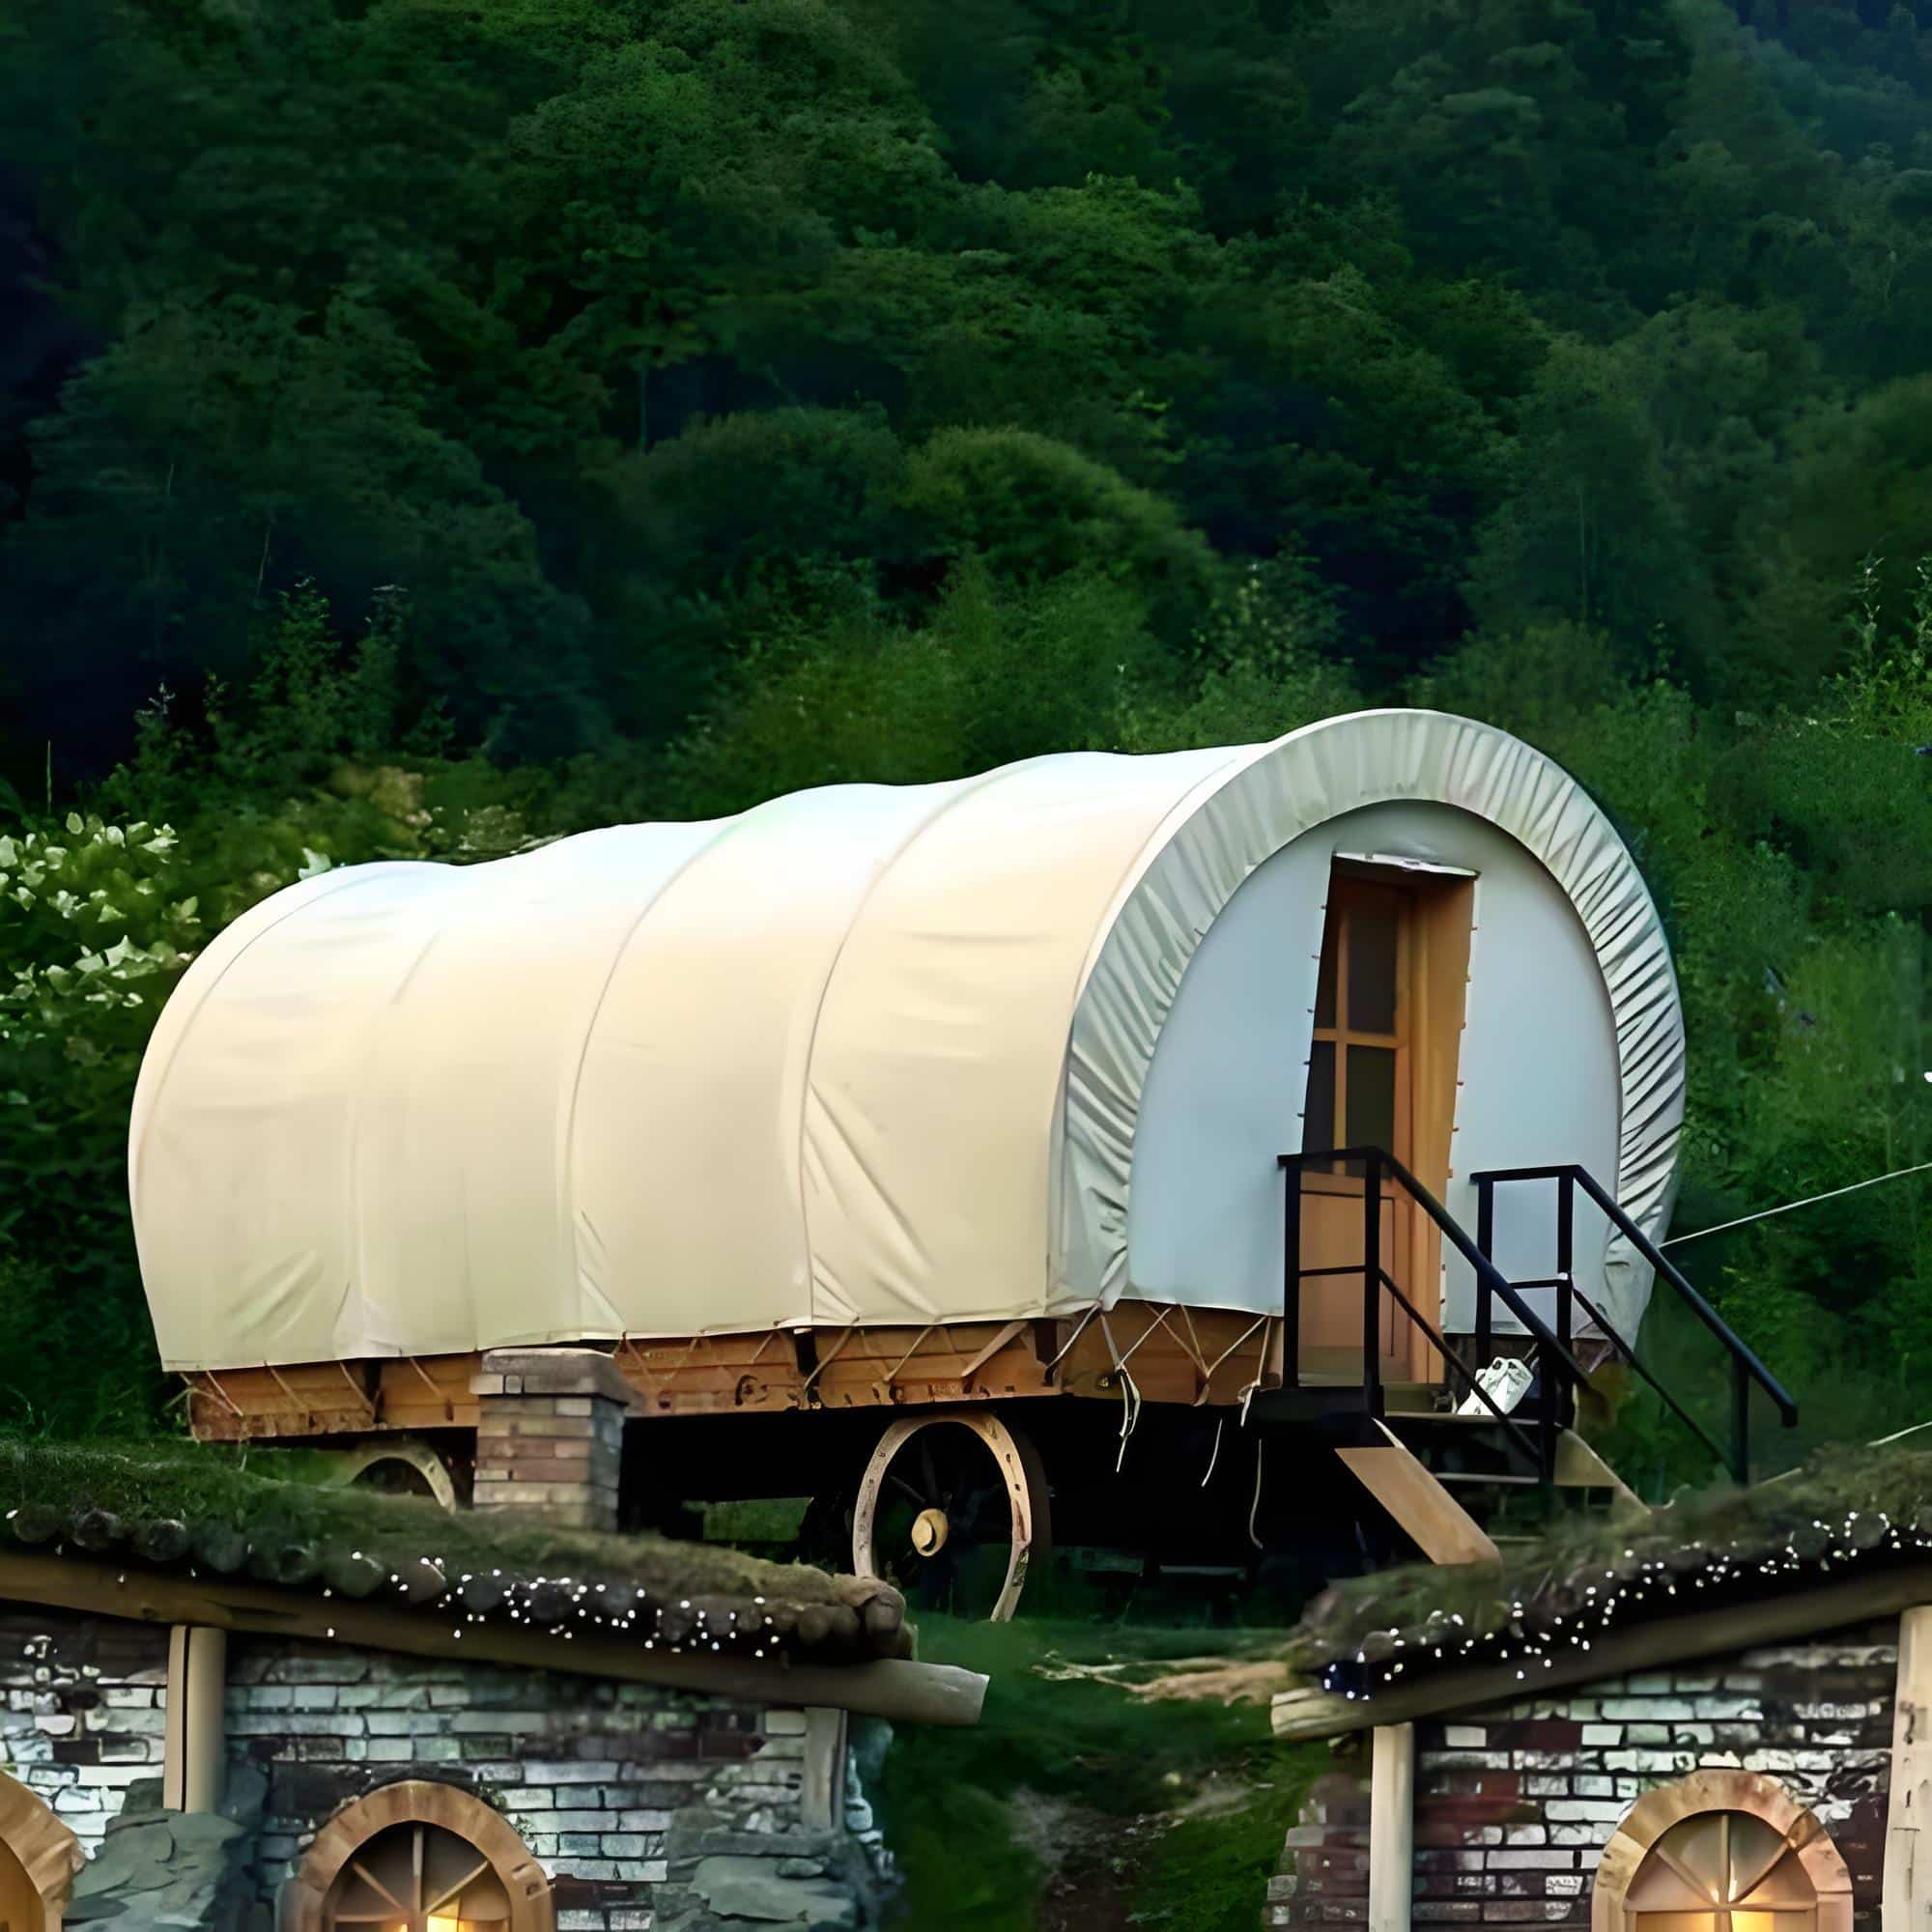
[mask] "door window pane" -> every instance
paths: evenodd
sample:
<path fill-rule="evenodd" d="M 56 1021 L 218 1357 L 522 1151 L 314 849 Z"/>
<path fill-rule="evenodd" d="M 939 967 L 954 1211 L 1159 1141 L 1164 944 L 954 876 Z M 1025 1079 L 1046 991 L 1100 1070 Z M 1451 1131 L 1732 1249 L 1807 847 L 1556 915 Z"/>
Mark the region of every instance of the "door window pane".
<path fill-rule="evenodd" d="M 1396 1026 L 1399 907 L 1391 895 L 1377 893 L 1360 895 L 1351 904 L 1350 920 L 1347 1024 L 1350 1032 L 1394 1034 Z"/>
<path fill-rule="evenodd" d="M 1392 1151 L 1396 1144 L 1396 1054 L 1393 1048 L 1350 1044 L 1347 1049 L 1347 1146 L 1373 1146 Z"/>
<path fill-rule="evenodd" d="M 1316 1041 L 1312 1044 L 1302 1140 L 1302 1150 L 1309 1151 L 1325 1151 L 1335 1146 L 1335 1047 L 1332 1041 Z"/>

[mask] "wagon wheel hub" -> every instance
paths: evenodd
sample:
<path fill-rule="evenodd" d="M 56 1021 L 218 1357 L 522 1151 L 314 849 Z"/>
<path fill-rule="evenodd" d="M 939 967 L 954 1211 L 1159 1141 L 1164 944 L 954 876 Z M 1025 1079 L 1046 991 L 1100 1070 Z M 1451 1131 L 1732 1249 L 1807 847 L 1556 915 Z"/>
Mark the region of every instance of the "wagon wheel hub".
<path fill-rule="evenodd" d="M 946 1512 L 938 1508 L 926 1508 L 913 1521 L 910 1541 L 915 1551 L 922 1557 L 932 1557 L 946 1546 L 951 1526 Z"/>

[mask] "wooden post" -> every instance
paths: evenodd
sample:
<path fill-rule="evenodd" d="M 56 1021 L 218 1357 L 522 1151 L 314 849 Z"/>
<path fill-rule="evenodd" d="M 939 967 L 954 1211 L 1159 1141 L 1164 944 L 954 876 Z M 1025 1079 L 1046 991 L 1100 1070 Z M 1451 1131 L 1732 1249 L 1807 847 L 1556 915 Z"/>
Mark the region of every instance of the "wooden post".
<path fill-rule="evenodd" d="M 1925 1842 L 1928 1804 L 1932 1804 L 1932 1607 L 1905 1608 L 1900 1619 L 1892 1745 L 1881 1900 L 1881 1932 L 1906 1932 L 1924 1923 L 1932 1897 L 1932 1845 Z"/>
<path fill-rule="evenodd" d="M 842 1830 L 844 1821 L 844 1789 L 849 1716 L 844 1710 L 816 1707 L 806 1710 L 801 1814 L 804 1825 L 819 1830 Z"/>
<path fill-rule="evenodd" d="M 218 1811 L 224 1795 L 226 1751 L 225 1709 L 227 1632 L 216 1628 L 177 1625 L 171 1629 L 165 1698 L 163 1803 L 167 1808 L 188 1812 Z"/>
<path fill-rule="evenodd" d="M 1414 1812 L 1413 1800 L 1415 1743 L 1412 1723 L 1378 1726 L 1373 1733 L 1369 1870 L 1369 1932 L 1409 1932 L 1413 1867 Z"/>

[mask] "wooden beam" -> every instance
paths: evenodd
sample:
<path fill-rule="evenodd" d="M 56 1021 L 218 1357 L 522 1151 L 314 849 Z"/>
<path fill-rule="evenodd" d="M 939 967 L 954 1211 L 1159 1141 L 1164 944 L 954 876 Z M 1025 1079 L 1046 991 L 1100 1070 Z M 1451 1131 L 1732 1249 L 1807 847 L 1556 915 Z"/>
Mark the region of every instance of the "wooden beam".
<path fill-rule="evenodd" d="M 804 1712 L 806 1725 L 803 1742 L 803 1778 L 800 1797 L 802 1821 L 809 1827 L 821 1830 L 844 1830 L 845 1768 L 849 1730 L 849 1714 L 841 1710 L 815 1708 Z"/>
<path fill-rule="evenodd" d="M 889 1659 L 840 1666 L 647 1648 L 637 1638 L 604 1635 L 563 1636 L 514 1626 L 459 1623 L 460 1612 L 399 1609 L 338 1598 L 325 1601 L 257 1584 L 134 1571 L 77 1560 L 0 1552 L 0 1599 L 136 1620 L 270 1636 L 304 1638 L 421 1656 L 462 1658 L 688 1690 L 764 1705 L 827 1707 L 908 1721 L 962 1726 L 978 1722 L 988 1679 L 965 1669 Z"/>
<path fill-rule="evenodd" d="M 1932 1607 L 1917 1605 L 1904 1609 L 1900 1627 L 1881 1903 L 1882 1932 L 1909 1932 L 1924 1925 L 1932 1901 L 1932 1822 L 1926 1814 L 1932 1803 Z"/>
<path fill-rule="evenodd" d="M 1378 1725 L 1373 1733 L 1369 1865 L 1369 1932 L 1410 1932 L 1410 1906 L 1413 1888 L 1415 1736 L 1413 1724 Z"/>
<path fill-rule="evenodd" d="M 165 1689 L 162 1702 L 164 1730 L 162 1800 L 163 1807 L 173 1811 L 185 1810 L 185 1764 L 186 1753 L 185 1733 L 188 1626 L 177 1624 L 170 1629 Z"/>
<path fill-rule="evenodd" d="M 224 1796 L 227 1750 L 225 1713 L 227 1679 L 227 1630 L 197 1626 L 185 1630 L 181 1657 L 185 1671 L 179 1683 L 171 1673 L 167 1688 L 169 1706 L 181 1700 L 180 1737 L 181 1750 L 180 1809 L 192 1813 L 217 1813 Z M 170 1666 L 176 1659 L 171 1643 Z"/>
<path fill-rule="evenodd" d="M 1120 1402 L 1115 1349 L 1131 1355 L 1134 1383 L 1149 1402 L 1235 1406 L 1279 1350 L 1277 1321 L 1236 1311 L 1122 1301 L 1109 1315 L 1115 1347 L 1082 1318 L 851 1326 L 834 1351 L 829 1337 L 815 1371 L 800 1368 L 792 1328 L 708 1336 L 622 1338 L 612 1360 L 632 1390 L 634 1417 L 655 1420 L 690 1414 L 782 1413 L 809 1408 L 907 1407 L 1064 1395 Z M 476 1426 L 479 1410 L 469 1383 L 481 1359 L 473 1353 L 185 1372 L 190 1428 L 200 1440 L 296 1440 Z M 1167 1323 L 1177 1311 L 1185 1316 L 1192 1344 Z M 1205 1389 L 1199 1368 L 1211 1365 Z"/>
<path fill-rule="evenodd" d="M 1336 1448 L 1338 1457 L 1433 1563 L 1444 1564 L 1501 1564 L 1495 1545 L 1442 1484 L 1378 1418 L 1375 1424 L 1384 1440 L 1379 1445 Z"/>
<path fill-rule="evenodd" d="M 1805 1636 L 1932 1604 L 1932 1563 L 1917 1562 L 1758 1601 L 1728 1604 L 1719 1611 L 1694 1607 L 1625 1628 L 1591 1633 L 1591 1649 L 1552 1653 L 1547 1668 L 1541 1660 L 1427 1670 L 1367 1699 L 1351 1699 L 1309 1688 L 1293 1689 L 1274 1698 L 1271 1725 L 1277 1737 L 1293 1740 L 1322 1738 L 1455 1711 L 1512 1701 L 1645 1669 Z"/>

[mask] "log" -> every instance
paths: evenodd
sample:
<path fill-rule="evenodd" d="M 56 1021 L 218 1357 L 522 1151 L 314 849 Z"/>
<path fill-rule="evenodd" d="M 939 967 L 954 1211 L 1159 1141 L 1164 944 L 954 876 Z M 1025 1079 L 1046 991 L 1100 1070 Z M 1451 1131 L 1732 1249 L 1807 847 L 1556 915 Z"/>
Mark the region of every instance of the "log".
<path fill-rule="evenodd" d="M 835 1605 L 827 1607 L 827 1642 L 841 1649 L 856 1650 L 862 1645 L 863 1627 L 859 1611 L 847 1605 Z"/>
<path fill-rule="evenodd" d="M 548 1626 L 559 1624 L 567 1617 L 572 1606 L 571 1594 L 560 1584 L 547 1581 L 534 1586 L 527 1592 L 525 1602 L 525 1612 L 535 1623 Z"/>
<path fill-rule="evenodd" d="M 66 1515 L 50 1506 L 31 1503 L 22 1505 L 12 1514 L 11 1524 L 15 1541 L 28 1546 L 40 1546 L 54 1542 L 66 1528 Z"/>
<path fill-rule="evenodd" d="M 323 1566 L 322 1554 L 316 1547 L 297 1542 L 289 1542 L 267 1546 L 256 1550 L 249 1563 L 249 1573 L 265 1580 L 294 1587 L 309 1582 L 321 1574 Z"/>
<path fill-rule="evenodd" d="M 446 1594 L 448 1587 L 447 1577 L 439 1563 L 427 1558 L 414 1558 L 398 1565 L 396 1573 L 405 1601 L 413 1605 L 433 1604 L 439 1601 Z"/>
<path fill-rule="evenodd" d="M 874 1649 L 884 1654 L 890 1654 L 904 1624 L 904 1601 L 895 1591 L 890 1599 L 884 1595 L 875 1596 L 865 1605 L 860 1614 L 867 1639 Z"/>
<path fill-rule="evenodd" d="M 757 1704 L 841 1709 L 899 1721 L 963 1726 L 979 1721 L 987 1679 L 957 1667 L 884 1660 L 841 1666 L 647 1648 L 637 1634 L 578 1636 L 564 1649 L 559 1635 L 500 1623 L 464 1626 L 460 1638 L 450 1616 L 381 1604 L 323 1601 L 254 1583 L 138 1571 L 117 1573 L 112 1567 L 80 1560 L 0 1550 L 0 1598 L 166 1625 L 189 1625 L 281 1637 L 331 1638 L 345 1644 L 418 1656 L 474 1659 L 530 1669 L 567 1668 L 578 1675 L 652 1684 Z"/>
<path fill-rule="evenodd" d="M 211 1521 L 198 1526 L 193 1537 L 194 1554 L 199 1562 L 219 1575 L 231 1575 L 242 1570 L 250 1553 L 250 1542 L 242 1532 L 223 1522 Z"/>
<path fill-rule="evenodd" d="M 387 1580 L 387 1567 L 364 1551 L 342 1548 L 327 1551 L 324 1558 L 323 1575 L 329 1587 L 341 1595 L 354 1600 L 365 1599 L 373 1595 Z"/>
<path fill-rule="evenodd" d="M 655 1634 L 664 1640 L 673 1643 L 682 1643 L 696 1631 L 697 1624 L 696 1610 L 679 1602 L 661 1606 L 655 1620 Z"/>
<path fill-rule="evenodd" d="M 90 1508 L 75 1513 L 71 1524 L 70 1537 L 76 1547 L 91 1553 L 103 1553 L 119 1546 L 125 1537 L 126 1526 L 121 1517 L 105 1510 Z"/>
<path fill-rule="evenodd" d="M 480 1614 L 486 1614 L 500 1607 L 507 1599 L 508 1588 L 500 1577 L 488 1573 L 477 1573 L 465 1577 L 459 1586 L 458 1596 L 466 1609 Z"/>
<path fill-rule="evenodd" d="M 187 1553 L 191 1540 L 185 1523 L 176 1519 L 154 1519 L 136 1522 L 133 1528 L 131 1542 L 134 1552 L 143 1561 L 158 1565 L 176 1562 Z"/>

